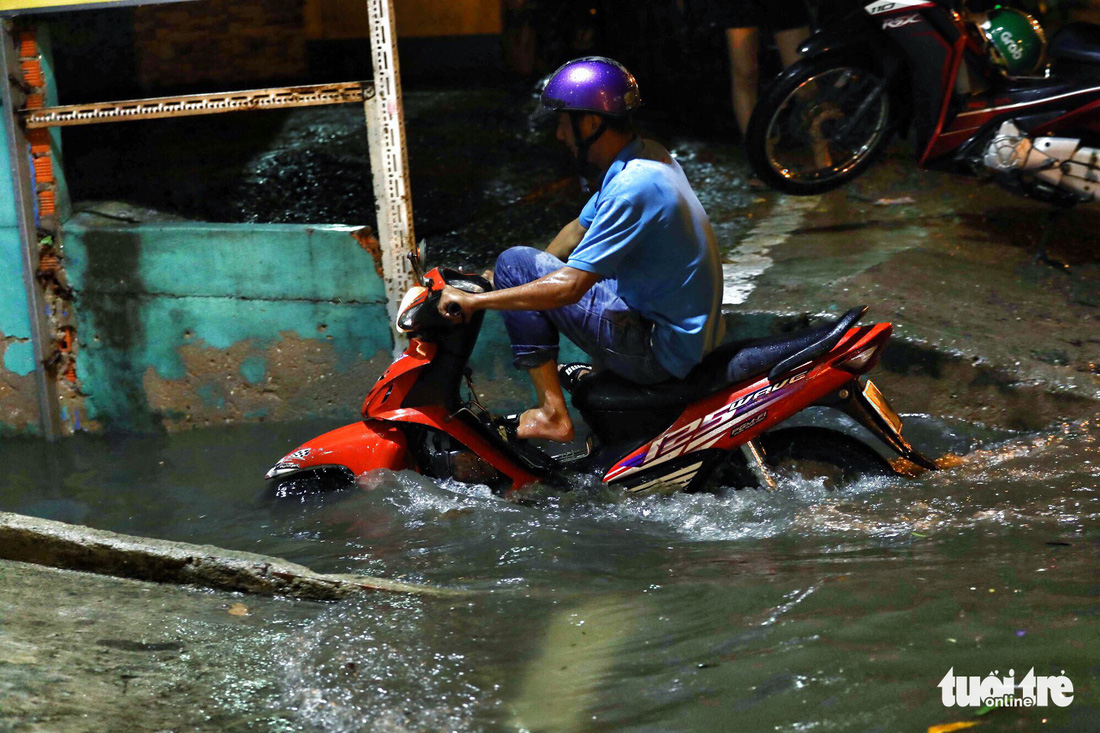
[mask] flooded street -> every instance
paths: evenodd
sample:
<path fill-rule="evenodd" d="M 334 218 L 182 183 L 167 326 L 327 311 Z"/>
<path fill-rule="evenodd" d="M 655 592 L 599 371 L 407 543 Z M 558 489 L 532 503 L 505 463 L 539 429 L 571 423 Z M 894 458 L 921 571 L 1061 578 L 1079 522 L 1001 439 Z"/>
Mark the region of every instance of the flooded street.
<path fill-rule="evenodd" d="M 323 425 L 209 428 L 170 438 L 75 438 L 52 450 L 34 442 L 4 441 L 0 461 L 15 468 L 0 480 L 1 509 L 124 532 L 273 554 L 328 572 L 362 572 L 465 589 L 468 595 L 445 599 L 376 594 L 331 605 L 254 598 L 97 578 L 90 597 L 48 593 L 73 583 L 71 573 L 22 569 L 23 592 L 5 596 L 0 607 L 7 638 L 0 682 L 17 707 L 0 715 L 2 729 L 93 730 L 118 715 L 116 730 L 595 730 L 913 730 L 974 717 L 971 711 L 944 708 L 937 685 L 948 670 L 983 677 L 995 670 L 1069 676 L 1075 693 L 1072 706 L 989 712 L 983 730 L 1093 731 L 1100 717 L 1097 579 L 1100 575 L 1100 427 L 1091 420 L 1040 433 L 1010 434 L 910 416 L 911 433 L 938 451 L 970 452 L 954 470 L 919 478 L 868 481 L 833 492 L 811 483 L 786 481 L 774 493 L 751 489 L 620 502 L 589 492 L 544 497 L 533 505 L 510 503 L 479 487 L 384 472 L 363 476 L 358 488 L 330 495 L 275 498 L 258 478 L 271 460 Z M 66 705 L 104 711 L 88 726 Z M 128 715 L 145 708 L 154 726 L 137 725 Z"/>
<path fill-rule="evenodd" d="M 275 497 L 261 477 L 279 457 L 335 424 L 259 422 L 164 435 L 78 436 L 53 444 L 5 437 L 0 444 L 0 509 L 123 533 L 263 553 L 333 573 L 363 573 L 460 590 L 447 598 L 377 593 L 333 604 L 271 599 L 119 580 L 0 562 L 0 731 L 719 730 L 756 731 L 920 731 L 965 720 L 985 731 L 1100 731 L 1100 378 L 1098 213 L 1082 208 L 1066 215 L 1050 252 L 1072 264 L 1072 276 L 1034 263 L 1031 251 L 1045 227 L 1042 206 L 972 182 L 916 169 L 904 142 L 858 182 L 826 196 L 796 199 L 748 189 L 748 170 L 736 145 L 656 120 L 650 125 L 676 154 L 711 217 L 724 258 L 725 305 L 732 324 L 748 337 L 867 302 L 868 321 L 893 321 L 894 338 L 875 377 L 906 418 L 906 435 L 929 454 L 959 456 L 951 469 L 915 478 L 871 479 L 833 491 L 811 482 L 786 480 L 773 492 L 728 486 L 706 493 L 627 501 L 585 487 L 519 504 L 484 488 L 389 471 L 363 475 L 356 488 L 331 494 Z M 375 223 L 362 110 L 355 107 L 144 123 L 65 133 L 70 181 L 79 211 L 112 219 Z M 482 268 L 508 245 L 545 244 L 585 201 L 551 134 L 528 127 L 526 96 L 483 90 L 407 93 L 410 163 L 417 236 L 426 239 L 429 263 Z M 986 711 L 944 706 L 938 685 L 945 676 L 1023 675 L 1031 671 L 1072 681 L 1072 705 Z M 482 382 L 501 412 L 526 404 L 523 382 L 511 373 Z M 183 150 L 177 140 L 199 138 L 205 145 Z"/>

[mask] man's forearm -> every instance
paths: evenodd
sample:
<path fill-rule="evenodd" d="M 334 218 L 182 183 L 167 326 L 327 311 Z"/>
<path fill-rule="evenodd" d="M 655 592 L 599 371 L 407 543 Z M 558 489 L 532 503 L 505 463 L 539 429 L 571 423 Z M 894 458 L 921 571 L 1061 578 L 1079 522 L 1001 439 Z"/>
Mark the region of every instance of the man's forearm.
<path fill-rule="evenodd" d="M 515 287 L 473 295 L 468 299 L 474 308 L 480 310 L 548 310 L 576 303 L 598 278 L 594 275 L 576 270 L 570 272 L 566 267 L 531 282 Z"/>

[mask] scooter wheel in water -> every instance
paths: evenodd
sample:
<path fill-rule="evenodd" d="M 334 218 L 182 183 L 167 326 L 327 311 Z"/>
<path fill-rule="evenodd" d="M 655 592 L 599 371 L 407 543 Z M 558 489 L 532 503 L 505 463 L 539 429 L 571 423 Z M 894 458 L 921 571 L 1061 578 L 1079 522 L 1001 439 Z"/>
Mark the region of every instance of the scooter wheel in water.
<path fill-rule="evenodd" d="M 302 470 L 271 481 L 270 486 L 273 496 L 280 498 L 330 492 L 349 488 L 355 485 L 355 477 L 352 471 L 344 466 L 331 465 Z"/>
<path fill-rule="evenodd" d="M 824 428 L 798 427 L 778 430 L 765 434 L 758 439 L 765 455 L 764 463 L 781 478 L 799 478 L 805 480 L 823 480 L 826 488 L 836 488 L 868 477 L 896 475 L 888 461 L 869 446 L 847 434 Z"/>

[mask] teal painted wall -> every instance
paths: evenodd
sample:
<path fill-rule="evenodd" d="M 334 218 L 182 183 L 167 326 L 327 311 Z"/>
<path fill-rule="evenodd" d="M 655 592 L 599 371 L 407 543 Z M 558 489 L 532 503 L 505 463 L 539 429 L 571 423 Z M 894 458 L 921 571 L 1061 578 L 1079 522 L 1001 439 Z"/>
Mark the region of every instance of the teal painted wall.
<path fill-rule="evenodd" d="M 286 419 L 325 416 L 354 418 L 366 390 L 391 357 L 392 347 L 383 285 L 372 257 L 352 236 L 353 227 L 314 227 L 293 225 L 107 224 L 92 215 L 79 215 L 65 224 L 63 237 L 68 276 L 77 294 L 78 371 L 90 427 L 111 430 L 158 430 L 245 419 Z"/>
<path fill-rule="evenodd" d="M 37 433 L 39 429 L 31 325 L 24 283 L 22 251 L 14 193 L 15 189 L 6 131 L 0 123 L 0 167 L 5 173 L 0 174 L 0 434 L 19 433 Z M 7 114 L 7 110 L 0 107 L 0 113 Z"/>
<path fill-rule="evenodd" d="M 19 233 L 11 162 L 9 154 L 6 130 L 0 125 L 0 166 L 6 173 L 0 183 L 0 272 L 4 273 L 0 281 L 0 332 L 4 337 L 31 338 L 31 328 L 23 279 L 22 248 Z"/>

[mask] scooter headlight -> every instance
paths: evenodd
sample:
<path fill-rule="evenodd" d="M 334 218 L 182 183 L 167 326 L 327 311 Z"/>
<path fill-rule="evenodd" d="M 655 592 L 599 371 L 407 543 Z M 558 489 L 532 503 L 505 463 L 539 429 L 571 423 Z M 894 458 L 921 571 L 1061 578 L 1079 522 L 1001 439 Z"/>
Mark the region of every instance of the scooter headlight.
<path fill-rule="evenodd" d="M 427 288 L 420 286 L 414 286 L 407 291 L 400 304 L 397 312 L 396 327 L 399 332 L 408 333 L 413 330 L 413 321 L 412 314 L 407 312 L 413 308 L 418 306 L 424 301 L 427 292 Z"/>

